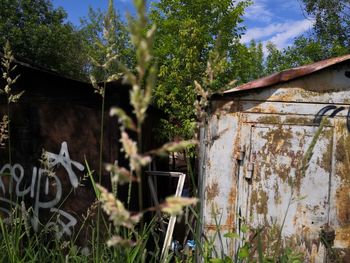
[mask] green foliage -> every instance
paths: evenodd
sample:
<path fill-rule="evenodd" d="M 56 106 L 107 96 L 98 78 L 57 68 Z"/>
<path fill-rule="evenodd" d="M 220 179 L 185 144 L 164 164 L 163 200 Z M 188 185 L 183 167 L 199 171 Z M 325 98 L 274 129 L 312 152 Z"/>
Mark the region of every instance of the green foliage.
<path fill-rule="evenodd" d="M 95 10 L 90 7 L 89 12 L 87 17 L 81 19 L 81 28 L 80 32 L 84 40 L 87 54 L 90 56 L 90 62 L 87 63 L 86 67 L 91 75 L 95 76 L 97 81 L 105 81 L 107 75 L 112 75 L 111 72 L 121 72 L 121 70 L 116 59 L 110 61 L 110 65 L 106 65 L 103 70 L 101 66 L 105 64 L 105 59 L 108 54 L 117 56 L 118 61 L 129 68 L 134 68 L 135 60 L 134 49 L 131 44 L 127 26 L 121 20 L 119 15 L 115 10 L 113 1 L 110 1 L 107 13 L 106 14 L 99 9 Z M 111 81 L 119 78 L 119 76 L 115 76 Z M 107 68 L 110 72 L 105 72 Z"/>
<path fill-rule="evenodd" d="M 350 43 L 349 39 L 350 35 L 350 8 L 350 0 L 303 0 L 306 12 L 310 15 L 315 18 L 314 32 L 311 38 L 313 42 L 318 43 L 321 47 L 319 54 L 320 58 L 319 60 L 346 54 L 350 52 Z"/>
<path fill-rule="evenodd" d="M 266 61 L 266 73 L 270 74 L 281 71 L 287 69 L 304 65 L 323 60 L 328 58 L 347 54 L 347 49 L 343 46 L 335 45 L 328 49 L 321 41 L 311 37 L 302 36 L 295 39 L 294 43 L 290 46 L 279 51 L 274 44 L 270 42 L 266 46 L 268 53 Z"/>
<path fill-rule="evenodd" d="M 272 248 L 272 242 L 275 242 L 276 238 L 276 231 L 274 231 L 274 226 L 268 226 L 264 227 L 264 233 L 262 233 L 262 229 L 252 229 L 245 225 L 240 234 L 234 233 L 227 233 L 222 236 L 225 238 L 234 240 L 238 246 L 237 254 L 232 258 L 225 255 L 218 257 L 210 258 L 212 257 L 205 258 L 204 262 L 216 262 L 220 263 L 233 262 L 238 263 L 245 262 L 274 263 L 272 262 L 287 263 L 299 263 L 304 262 L 304 255 L 288 247 L 278 247 Z M 265 245 L 263 246 L 262 238 L 265 242 Z M 209 243 L 214 241 L 207 241 L 205 243 Z M 220 235 L 219 231 L 216 235 Z"/>
<path fill-rule="evenodd" d="M 141 233 L 146 230 L 142 217 L 146 211 L 157 209 L 172 215 L 181 213 L 184 207 L 197 203 L 197 198 L 168 197 L 164 203 L 154 208 L 143 209 L 143 174 L 142 169 L 152 161 L 150 154 L 159 154 L 170 151 L 181 150 L 193 145 L 193 142 L 169 143 L 157 150 L 147 153 L 143 153 L 142 144 L 142 126 L 146 117 L 147 110 L 151 102 L 151 96 L 155 83 L 157 72 L 157 67 L 153 57 L 152 49 L 155 30 L 155 26 L 148 26 L 148 21 L 145 10 L 145 0 L 134 0 L 137 13 L 137 18 L 129 18 L 130 39 L 135 50 L 136 67 L 134 71 L 130 69 L 119 60 L 115 49 L 116 31 L 115 23 L 116 19 L 112 0 L 110 0 L 108 11 L 104 19 L 103 32 L 103 41 L 97 40 L 97 46 L 102 50 L 100 63 L 93 58 L 93 61 L 103 74 L 103 84 L 99 84 L 95 77 L 91 77 L 92 84 L 96 92 L 101 95 L 104 102 L 105 96 L 105 87 L 107 82 L 118 77 L 120 73 L 118 70 L 122 70 L 124 79 L 131 85 L 130 94 L 130 103 L 133 109 L 134 116 L 130 116 L 123 110 L 119 108 L 111 108 L 110 115 L 119 117 L 122 150 L 129 163 L 129 167 L 120 167 L 117 163 L 105 165 L 110 173 L 114 190 L 117 184 L 129 183 L 129 189 L 127 205 L 129 206 L 131 197 L 131 186 L 133 182 L 138 182 L 138 197 L 139 213 L 131 213 L 118 198 L 115 194 L 116 191 L 110 192 L 100 185 L 101 179 L 97 185 L 89 170 L 89 176 L 95 189 L 96 197 L 107 215 L 112 225 L 111 230 L 112 235 L 106 245 L 120 249 L 139 246 L 134 244 L 144 245 L 142 249 L 137 249 L 131 261 L 127 258 L 128 262 L 145 262 L 147 240 L 143 240 Z M 131 130 L 137 133 L 137 141 L 127 132 Z M 102 164 L 102 147 L 100 153 L 100 168 Z M 99 243 L 99 228 L 97 228 L 97 243 Z M 100 214 L 98 213 L 97 223 L 99 227 Z M 161 258 L 167 257 L 167 250 Z M 104 111 L 104 103 L 102 103 L 102 115 Z M 154 257 L 159 257 L 159 250 Z M 129 256 L 133 254 L 129 252 L 125 254 Z M 101 146 L 104 138 L 101 136 Z M 98 257 L 101 251 L 97 250 Z M 138 231 L 134 231 L 137 226 Z M 100 126 L 103 127 L 103 121 Z M 115 260 L 119 260 L 118 256 Z"/>
<path fill-rule="evenodd" d="M 307 13 L 315 18 L 315 33 L 317 38 L 322 44 L 327 49 L 333 49 L 337 46 L 346 47 L 349 52 L 350 23 L 349 8 L 350 0 L 302 0 L 305 5 L 305 9 Z"/>
<path fill-rule="evenodd" d="M 199 92 L 204 99 L 196 105 L 201 109 L 207 106 L 207 99 L 212 92 L 218 91 L 234 78 L 241 83 L 257 78 L 265 74 L 321 59 L 324 48 L 321 41 L 303 37 L 297 39 L 292 47 L 279 51 L 273 44 L 269 44 L 266 69 L 264 65 L 262 45 L 253 41 L 247 46 L 240 44 L 237 40 L 242 30 L 239 26 L 240 18 L 248 2 L 233 4 L 231 0 L 161 0 L 151 11 L 152 21 L 158 24 L 158 29 L 149 25 L 145 13 L 144 0 L 135 0 L 138 18 L 130 18 L 131 39 L 129 43 L 129 34 L 115 12 L 111 0 L 106 18 L 100 11 L 90 10 L 89 18 L 83 21 L 84 44 L 77 38 L 78 47 L 88 50 L 93 59 L 91 63 L 86 62 L 78 51 L 72 55 L 79 57 L 86 70 L 93 73 L 92 83 L 96 91 L 104 97 L 105 86 L 100 86 L 97 82 L 101 80 L 105 82 L 119 79 L 121 70 L 132 87 L 130 95 L 136 121 L 119 108 L 111 109 L 111 115 L 118 116 L 121 126 L 121 140 L 126 156 L 130 162 L 129 168 L 121 167 L 116 164 L 107 165 L 107 169 L 112 175 L 113 183 L 140 182 L 139 203 L 142 211 L 142 167 L 151 162 L 151 154 L 167 154 L 173 151 L 182 151 L 195 142 L 189 141 L 166 144 L 162 147 L 146 154 L 142 153 L 140 136 L 142 124 L 145 119 L 147 108 L 151 102 L 151 94 L 155 84 L 155 103 L 169 115 L 169 120 L 165 121 L 166 133 L 169 137 L 192 137 L 195 124 L 195 109 L 193 105 Z M 28 234 L 26 227 L 26 219 L 13 220 L 10 225 L 0 219 L 0 250 L 5 252 L 0 255 L 0 261 L 9 262 L 50 262 L 54 261 L 85 262 L 89 260 L 96 262 L 156 262 L 160 255 L 160 250 L 157 246 L 152 253 L 148 251 L 146 245 L 152 236 L 158 243 L 153 224 L 145 225 L 137 225 L 144 211 L 134 214 L 129 212 L 113 193 L 109 192 L 97 184 L 92 176 L 92 172 L 88 167 L 88 173 L 97 197 L 111 220 L 106 238 L 110 240 L 105 244 L 100 244 L 100 238 L 91 237 L 91 258 L 87 256 L 83 250 L 74 245 L 74 241 L 67 242 L 51 239 L 44 244 L 41 234 Z M 252 261 L 294 263 L 302 262 L 302 255 L 289 248 L 285 248 L 278 242 L 273 251 L 266 251 L 262 244 L 261 231 L 251 229 L 243 224 L 240 233 L 225 233 L 222 238 L 237 240 L 239 245 L 237 254 L 234 259 L 224 255 L 219 256 L 215 249 L 214 239 L 205 241 L 201 250 L 205 262 L 248 262 Z M 25 18 L 25 24 L 34 26 L 32 30 L 24 33 L 11 33 L 18 52 L 27 52 L 24 44 L 37 48 L 34 40 L 21 40 L 21 37 L 30 32 L 39 40 L 43 33 L 55 34 L 53 29 L 66 27 L 67 38 L 75 35 L 76 31 L 70 24 L 64 23 L 65 13 L 60 9 L 54 10 L 49 1 L 32 1 L 41 15 Z M 167 198 L 166 202 L 154 209 L 161 209 L 169 213 L 181 213 L 183 207 L 196 203 L 197 199 Z M 47 51 L 42 49 L 44 62 L 37 60 L 40 64 L 50 66 L 55 59 L 44 53 L 59 50 L 52 44 Z M 22 0 L 23 9 L 17 9 L 13 14 L 29 15 L 32 11 L 28 5 L 29 1 Z M 335 53 L 344 51 L 345 43 L 331 46 Z M 127 130 L 135 131 L 139 136 L 137 142 L 128 135 Z M 62 70 L 70 70 L 70 65 L 58 59 L 57 67 L 67 66 Z M 5 1 L 1 4 L 9 6 L 20 1 Z M 65 50 L 72 43 L 63 37 Z M 66 71 L 68 75 L 83 74 L 83 72 Z M 157 32 L 155 49 L 152 49 L 155 30 Z M 156 83 L 157 68 L 156 62 L 160 65 L 158 75 L 159 79 Z M 7 127 L 0 123 L 0 128 L 6 132 Z M 198 246 L 201 237 L 195 236 Z M 277 238 L 280 242 L 281 227 Z M 25 57 L 30 57 L 30 53 L 23 53 Z M 100 236 L 98 224 L 96 236 Z M 45 248 L 48 243 L 52 249 Z M 195 235 L 191 225 L 188 226 Z"/>
<path fill-rule="evenodd" d="M 229 50 L 230 55 L 228 56 L 231 58 L 229 70 L 226 74 L 237 80 L 237 84 L 242 84 L 261 77 L 265 75 L 266 71 L 264 61 L 264 56 L 262 43 L 257 43 L 253 40 L 247 45 L 242 44 L 237 41 L 234 44 Z"/>
<path fill-rule="evenodd" d="M 294 62 L 293 60 L 286 58 L 289 57 L 285 54 L 285 50 L 280 51 L 277 48 L 273 43 L 269 42 L 266 47 L 268 52 L 266 63 L 266 74 L 270 74 L 284 70 L 292 67 L 292 65 Z"/>
<path fill-rule="evenodd" d="M 155 4 L 150 12 L 150 19 L 157 25 L 157 29 L 155 41 L 154 54 L 160 66 L 157 84 L 154 91 L 155 104 L 168 114 L 168 118 L 164 124 L 166 136 L 187 138 L 192 137 L 194 128 L 195 112 L 193 105 L 197 97 L 196 91 L 193 86 L 193 81 L 200 79 L 205 75 L 210 52 L 216 47 L 215 43 L 220 35 L 220 43 L 219 53 L 224 57 L 229 55 L 228 50 L 232 43 L 232 40 L 239 37 L 243 28 L 239 24 L 247 2 L 243 1 L 238 3 L 227 0 L 190 0 L 163 0 Z M 226 75 L 224 70 L 217 78 L 218 84 L 214 88 L 223 87 L 218 83 L 227 83 L 233 76 Z M 236 59 L 227 57 L 225 66 L 228 67 L 230 60 Z"/>
<path fill-rule="evenodd" d="M 96 244 L 93 240 L 85 240 L 85 247 L 75 245 L 75 240 L 56 239 L 54 234 L 53 229 L 45 229 L 39 233 L 32 233 L 28 227 L 30 219 L 26 215 L 29 211 L 17 206 L 13 211 L 12 216 L 6 220 L 0 219 L 0 249 L 2 253 L 0 253 L 0 262 L 18 263 L 21 262 L 40 262 L 44 263 L 59 262 L 70 262 L 74 263 L 93 262 L 123 262 L 127 263 L 138 262 L 157 262 L 158 251 L 152 253 L 145 248 L 149 241 L 154 237 L 156 243 L 158 237 L 154 232 L 154 220 L 144 227 L 144 229 L 139 231 L 137 239 L 131 240 L 135 237 L 125 232 L 125 238 L 131 239 L 128 242 L 118 246 L 107 246 L 107 244 Z M 83 225 L 79 232 L 85 227 L 91 227 L 92 235 L 92 239 L 96 234 L 96 227 Z M 110 228 L 107 237 L 112 237 L 114 233 Z M 100 252 L 96 254 L 98 245 Z"/>
<path fill-rule="evenodd" d="M 82 37 L 72 24 L 65 21 L 67 14 L 62 8 L 55 9 L 49 0 L 2 0 L 0 3 L 0 46 L 4 46 L 7 40 L 11 43 L 14 54 L 25 58 L 44 67 L 57 71 L 62 74 L 77 78 L 83 78 L 84 74 L 84 66 L 86 63 L 86 59 Z"/>

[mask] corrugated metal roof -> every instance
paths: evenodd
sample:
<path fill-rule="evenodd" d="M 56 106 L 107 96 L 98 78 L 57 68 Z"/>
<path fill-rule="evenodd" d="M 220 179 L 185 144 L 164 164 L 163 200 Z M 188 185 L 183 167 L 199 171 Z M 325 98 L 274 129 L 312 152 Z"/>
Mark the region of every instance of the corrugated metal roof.
<path fill-rule="evenodd" d="M 262 88 L 281 83 L 293 80 L 297 78 L 305 76 L 331 66 L 345 61 L 350 60 L 350 54 L 346 55 L 340 57 L 332 58 L 311 64 L 290 69 L 261 78 L 247 83 L 231 89 L 224 92 L 224 94 L 227 94 L 239 91 L 249 90 Z"/>

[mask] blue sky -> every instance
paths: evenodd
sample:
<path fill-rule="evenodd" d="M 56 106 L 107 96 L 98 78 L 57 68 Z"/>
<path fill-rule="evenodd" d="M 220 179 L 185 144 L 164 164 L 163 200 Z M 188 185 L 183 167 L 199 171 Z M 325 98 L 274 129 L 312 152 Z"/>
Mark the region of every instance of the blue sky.
<path fill-rule="evenodd" d="M 245 24 L 247 29 L 242 39 L 242 43 L 247 43 L 252 39 L 263 42 L 265 45 L 269 40 L 276 44 L 278 48 L 283 48 L 292 43 L 294 38 L 302 34 L 309 32 L 313 24 L 313 20 L 305 16 L 302 11 L 300 4 L 301 0 L 255 0 L 253 4 L 247 9 L 244 18 L 244 26 Z M 79 25 L 79 18 L 87 15 L 89 6 L 106 10 L 108 4 L 108 0 L 52 0 L 55 7 L 61 6 L 67 11 L 69 20 L 76 25 Z M 125 15 L 126 12 L 132 12 L 132 0 L 115 0 L 115 6 L 121 15 Z"/>
<path fill-rule="evenodd" d="M 106 10 L 108 6 L 108 0 L 52 0 L 54 7 L 63 7 L 68 14 L 68 20 L 72 22 L 73 24 L 78 25 L 80 24 L 80 18 L 88 15 L 89 6 L 95 9 L 99 8 L 102 10 Z M 128 12 L 133 12 L 133 0 L 114 0 L 116 10 L 118 10 L 119 14 L 124 15 Z"/>
<path fill-rule="evenodd" d="M 278 48 L 282 48 L 286 47 L 293 42 L 293 39 L 298 36 L 309 33 L 312 28 L 314 21 L 312 18 L 306 16 L 300 5 L 301 0 L 255 0 L 253 4 L 246 11 L 244 24 L 246 25 L 247 29 L 246 33 L 242 38 L 242 42 L 246 43 L 253 39 L 266 43 L 267 41 L 271 41 L 276 44 Z"/>

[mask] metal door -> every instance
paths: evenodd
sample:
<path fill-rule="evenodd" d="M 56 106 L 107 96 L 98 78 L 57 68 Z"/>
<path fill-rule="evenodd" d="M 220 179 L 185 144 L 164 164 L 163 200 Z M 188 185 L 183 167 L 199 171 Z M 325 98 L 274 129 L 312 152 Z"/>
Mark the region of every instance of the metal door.
<path fill-rule="evenodd" d="M 282 236 L 289 243 L 305 249 L 306 254 L 313 258 L 312 262 L 317 262 L 322 259 L 324 253 L 320 248 L 319 235 L 322 228 L 328 224 L 329 216 L 330 181 L 332 172 L 333 126 L 324 127 L 317 140 L 312 142 L 318 127 L 310 125 L 246 123 L 241 127 L 248 135 L 244 146 L 246 154 L 242 171 L 239 175 L 238 191 L 240 197 L 237 201 L 237 213 L 255 228 L 263 226 L 282 228 Z M 314 146 L 303 173 L 303 160 L 311 144 Z"/>

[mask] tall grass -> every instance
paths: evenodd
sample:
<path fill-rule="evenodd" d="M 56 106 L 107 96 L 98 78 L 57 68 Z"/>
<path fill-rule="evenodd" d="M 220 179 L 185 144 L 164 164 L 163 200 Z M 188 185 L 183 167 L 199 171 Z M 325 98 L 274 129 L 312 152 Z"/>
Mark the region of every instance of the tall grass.
<path fill-rule="evenodd" d="M 155 230 L 155 219 L 147 223 L 142 218 L 145 213 L 156 210 L 161 210 L 173 215 L 181 213 L 183 207 L 196 203 L 196 199 L 177 197 L 179 198 L 169 198 L 157 207 L 143 208 L 143 168 L 150 163 L 154 155 L 167 154 L 173 151 L 180 151 L 195 143 L 194 141 L 170 143 L 144 154 L 142 146 L 142 128 L 151 99 L 152 90 L 154 86 L 157 73 L 157 67 L 152 56 L 152 48 L 155 26 L 149 26 L 147 20 L 144 1 L 134 0 L 138 17 L 129 19 L 131 40 L 135 48 L 137 64 L 135 73 L 117 61 L 118 54 L 113 53 L 114 28 L 112 23 L 114 11 L 113 1 L 110 1 L 108 10 L 104 25 L 104 35 L 105 41 L 98 45 L 105 50 L 105 60 L 100 64 L 94 60 L 95 65 L 101 68 L 105 77 L 101 84 L 91 75 L 91 82 L 96 92 L 100 94 L 102 99 L 101 110 L 100 153 L 97 180 L 87 165 L 88 175 L 93 185 L 97 201 L 97 214 L 91 224 L 86 223 L 90 220 L 85 220 L 77 233 L 91 229 L 91 240 L 85 240 L 85 247 L 78 247 L 75 242 L 78 237 L 74 236 L 70 239 L 58 239 L 54 237 L 54 230 L 43 227 L 38 234 L 28 229 L 29 219 L 24 217 L 27 211 L 20 211 L 18 207 L 13 207 L 12 213 L 9 219 L 0 218 L 1 225 L 0 238 L 0 247 L 4 251 L 2 260 L 8 262 L 35 262 L 40 261 L 47 262 L 51 261 L 78 262 L 88 259 L 94 262 L 155 262 L 159 261 L 160 253 L 159 237 Z M 124 75 L 125 80 L 131 85 L 130 102 L 133 109 L 133 116 L 129 116 L 122 108 L 111 108 L 111 116 L 117 116 L 120 124 L 121 143 L 126 157 L 129 161 L 129 167 L 121 167 L 116 163 L 106 165 L 107 172 L 111 172 L 113 185 L 127 181 L 129 185 L 129 191 L 128 204 L 131 198 L 131 185 L 136 181 L 138 185 L 138 192 L 136 196 L 138 200 L 139 211 L 135 213 L 128 210 L 115 194 L 101 186 L 104 164 L 102 159 L 104 130 L 106 83 L 110 81 L 117 80 L 120 76 L 120 72 L 111 72 L 111 65 L 116 62 Z M 6 76 L 9 82 L 4 91 L 8 100 L 8 105 L 18 99 L 21 94 L 13 96 L 9 85 L 15 82 Z M 9 128 L 5 126 L 4 131 L 8 132 L 7 138 L 3 133 L 2 139 L 7 139 L 10 159 L 11 151 Z M 4 65 L 9 66 L 5 69 L 5 73 L 11 71 L 10 64 L 6 59 L 13 59 L 5 56 Z M 132 139 L 130 132 L 136 133 L 137 140 Z M 100 207 L 104 208 L 105 216 L 101 212 Z M 4 121 L 2 125 L 9 124 Z M 56 218 L 51 218 L 53 223 Z M 150 251 L 149 246 L 153 247 Z"/>
<path fill-rule="evenodd" d="M 86 161 L 87 175 L 92 184 L 96 201 L 88 211 L 80 227 L 71 238 L 56 239 L 53 229 L 43 227 L 42 231 L 35 233 L 29 227 L 31 207 L 27 210 L 23 205 L 15 206 L 8 218 L 0 217 L 0 262 L 149 262 L 159 262 L 161 258 L 161 236 L 157 228 L 160 218 L 155 217 L 149 223 L 142 219 L 144 214 L 156 211 L 173 215 L 181 215 L 185 217 L 186 233 L 185 239 L 191 238 L 195 240 L 197 254 L 189 246 L 169 254 L 163 262 L 272 262 L 295 263 L 302 262 L 302 255 L 283 245 L 282 238 L 282 226 L 263 226 L 259 229 L 254 229 L 248 225 L 241 227 L 241 233 L 227 233 L 223 235 L 220 231 L 220 222 L 216 220 L 217 230 L 211 237 L 200 233 L 198 225 L 202 223 L 198 213 L 198 207 L 192 207 L 198 200 L 194 198 L 178 198 L 170 197 L 164 202 L 154 207 L 145 208 L 143 203 L 144 169 L 151 163 L 153 156 L 183 151 L 189 156 L 188 148 L 196 144 L 196 140 L 167 143 L 158 149 L 145 152 L 142 146 L 142 128 L 152 97 L 152 90 L 156 82 L 157 66 L 152 54 L 152 47 L 156 26 L 148 25 L 144 0 L 134 0 L 137 18 L 128 18 L 132 44 L 134 44 L 137 64 L 135 70 L 128 69 L 118 61 L 118 54 L 113 53 L 114 38 L 113 15 L 113 1 L 109 1 L 109 9 L 105 20 L 104 43 L 97 44 L 106 51 L 104 63 L 92 62 L 104 72 L 105 78 L 101 84 L 91 75 L 91 82 L 96 92 L 101 95 L 101 123 L 98 173 L 96 177 Z M 109 115 L 117 117 L 120 125 L 121 142 L 125 156 L 129 162 L 128 167 L 121 167 L 116 163 L 104 165 L 102 158 L 105 110 L 106 82 L 118 80 L 122 76 L 131 85 L 130 102 L 133 109 L 133 117 L 120 108 L 112 108 Z M 220 66 L 224 58 L 218 54 L 216 49 L 210 57 L 206 76 L 200 81 L 195 81 L 194 86 L 202 98 L 195 104 L 198 119 L 202 121 L 206 120 L 210 86 L 214 84 L 215 76 L 224 69 Z M 11 88 L 17 78 L 11 79 L 6 75 L 7 87 L 0 90 L 6 95 L 8 107 L 7 115 L 0 124 L 0 145 L 6 142 L 8 147 L 9 161 L 11 165 L 10 104 L 18 101 L 22 93 L 12 95 Z M 231 240 L 239 240 L 241 245 L 233 259 L 223 253 L 225 244 Z M 129 183 L 129 193 L 126 205 L 118 199 L 117 190 L 118 184 Z M 8 47 L 2 65 L 5 69 L 5 74 L 10 74 L 13 57 Z M 110 174 L 114 191 L 110 191 L 101 185 L 104 169 Z M 278 242 L 273 249 L 267 250 L 263 244 L 267 236 Z M 131 197 L 137 197 L 139 210 L 134 212 L 128 210 Z M 78 236 L 84 232 L 91 232 L 90 239 L 86 239 L 83 245 L 78 245 Z M 189 168 L 189 175 L 196 194 L 196 184 L 193 169 Z M 306 169 L 312 150 L 308 150 L 303 162 L 303 169 Z M 138 183 L 138 193 L 130 192 L 134 183 Z M 117 64 L 120 72 L 112 72 L 112 62 Z M 216 247 L 215 238 L 220 238 L 220 247 Z M 137 133 L 135 141 L 130 133 Z M 97 206 L 97 216 L 92 212 Z M 58 219 L 53 216 L 50 220 L 54 222 Z M 187 213 L 182 213 L 185 206 Z M 312 144 L 316 144 L 317 138 Z"/>

